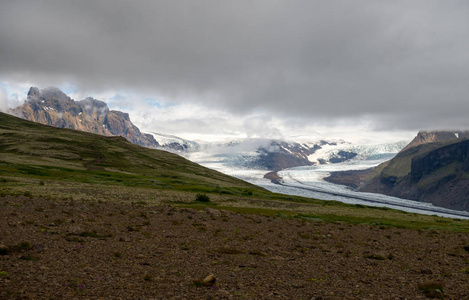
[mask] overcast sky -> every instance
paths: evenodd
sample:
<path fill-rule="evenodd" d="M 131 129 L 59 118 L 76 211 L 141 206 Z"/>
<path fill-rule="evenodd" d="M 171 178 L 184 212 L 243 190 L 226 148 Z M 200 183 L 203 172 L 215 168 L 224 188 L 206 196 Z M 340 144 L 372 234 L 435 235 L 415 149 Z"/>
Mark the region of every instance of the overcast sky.
<path fill-rule="evenodd" d="M 29 86 L 58 86 L 78 100 L 90 96 L 106 101 L 110 107 L 129 111 L 133 122 L 147 130 L 189 136 L 196 133 L 274 137 L 301 135 L 319 135 L 348 132 L 356 134 L 394 132 L 399 137 L 423 129 L 469 129 L 469 1 L 397 0 L 318 1 L 270 0 L 247 1 L 193 0 L 143 1 L 81 1 L 1 0 L 0 5 L 0 110 L 22 102 Z"/>

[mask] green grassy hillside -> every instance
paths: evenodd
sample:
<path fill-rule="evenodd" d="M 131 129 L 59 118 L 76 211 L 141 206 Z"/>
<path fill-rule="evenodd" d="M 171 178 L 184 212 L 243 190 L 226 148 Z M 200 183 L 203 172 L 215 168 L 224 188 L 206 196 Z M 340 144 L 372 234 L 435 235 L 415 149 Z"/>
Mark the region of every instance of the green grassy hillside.
<path fill-rule="evenodd" d="M 42 125 L 0 113 L 0 175 L 21 177 L 44 180 L 58 180 L 71 183 L 92 183 L 123 186 L 162 189 L 170 189 L 199 192 L 213 192 L 240 193 L 262 191 L 261 188 L 191 162 L 177 155 L 167 152 L 145 148 L 133 144 L 120 137 L 107 137 L 73 130 L 61 129 Z"/>
<path fill-rule="evenodd" d="M 469 185 L 469 162 L 468 158 L 469 150 L 469 140 L 465 139 L 454 138 L 452 139 L 420 144 L 412 147 L 407 147 L 391 160 L 376 167 L 362 186 L 361 191 L 387 194 L 392 196 L 426 202 L 451 209 L 469 211 L 469 196 L 467 192 Z"/>
<path fill-rule="evenodd" d="M 410 173 L 411 169 L 412 160 L 417 157 L 421 157 L 436 149 L 440 148 L 444 146 L 459 142 L 459 139 L 453 139 L 451 140 L 441 141 L 430 143 L 418 145 L 405 150 L 401 152 L 388 162 L 384 163 L 382 169 L 383 169 L 382 176 L 387 177 L 394 177 L 398 180 L 402 179 Z"/>

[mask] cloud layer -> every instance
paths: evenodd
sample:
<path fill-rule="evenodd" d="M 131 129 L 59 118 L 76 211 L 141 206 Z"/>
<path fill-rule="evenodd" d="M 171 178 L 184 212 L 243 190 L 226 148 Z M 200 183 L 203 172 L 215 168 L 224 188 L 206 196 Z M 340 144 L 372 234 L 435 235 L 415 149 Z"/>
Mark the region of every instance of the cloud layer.
<path fill-rule="evenodd" d="M 99 93 L 115 89 L 136 91 L 188 106 L 210 107 L 219 112 L 227 112 L 231 115 L 255 115 L 260 111 L 265 118 L 275 117 L 303 124 L 333 126 L 369 122 L 369 126 L 378 130 L 411 130 L 443 128 L 469 128 L 469 100 L 469 4 L 465 1 L 416 0 L 412 1 L 281 1 L 277 0 L 241 1 L 116 1 L 22 1 L 0 2 L 0 80 L 35 83 L 40 86 L 59 85 L 70 82 L 81 90 Z M 258 119 L 243 119 L 246 128 L 266 129 Z M 181 117 L 179 125 L 184 126 L 185 117 Z"/>

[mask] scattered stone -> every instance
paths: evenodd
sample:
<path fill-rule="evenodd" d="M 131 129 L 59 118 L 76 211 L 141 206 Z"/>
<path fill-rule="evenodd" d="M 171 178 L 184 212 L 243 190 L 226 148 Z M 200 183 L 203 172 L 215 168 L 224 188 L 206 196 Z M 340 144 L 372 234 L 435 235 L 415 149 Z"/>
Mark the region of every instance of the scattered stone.
<path fill-rule="evenodd" d="M 286 259 L 280 256 L 274 256 L 270 259 L 278 261 L 282 261 Z"/>
<path fill-rule="evenodd" d="M 7 255 L 9 254 L 9 250 L 7 246 L 2 244 L 1 246 L 0 244 L 0 255 Z"/>
<path fill-rule="evenodd" d="M 216 276 L 215 278 L 214 274 L 211 274 L 205 278 L 202 283 L 205 286 L 210 286 L 214 285 L 216 281 Z"/>
<path fill-rule="evenodd" d="M 387 260 L 388 258 L 386 254 L 381 252 L 379 252 L 377 253 L 366 254 L 365 253 L 364 258 L 378 260 Z"/>
<path fill-rule="evenodd" d="M 205 207 L 205 211 L 209 214 L 216 217 L 221 217 L 221 211 L 219 210 L 207 207 L 206 209 Z"/>
<path fill-rule="evenodd" d="M 77 225 L 71 225 L 68 229 L 68 233 L 74 235 L 78 235 L 84 231 L 82 227 Z"/>
<path fill-rule="evenodd" d="M 26 202 L 26 208 L 6 205 L 7 197 L 0 197 L 0 245 L 10 251 L 9 255 L 0 255 L 0 299 L 25 298 L 27 293 L 33 293 L 37 299 L 74 298 L 115 299 L 256 299 L 388 299 L 397 294 L 401 299 L 425 299 L 429 297 L 449 299 L 466 299 L 468 283 L 465 262 L 469 248 L 467 232 L 440 231 L 439 235 L 428 236 L 412 229 L 389 229 L 385 234 L 376 234 L 378 227 L 312 222 L 284 218 L 252 217 L 228 213 L 222 210 L 219 219 L 206 210 L 202 213 L 188 209 L 181 209 L 172 216 L 167 216 L 165 207 L 150 208 L 157 214 L 146 213 L 151 224 L 142 232 L 128 233 L 126 226 L 130 224 L 142 224 L 139 210 L 131 209 L 129 204 L 103 203 L 108 207 L 99 207 L 90 202 L 75 201 L 74 207 L 57 201 L 55 209 L 49 209 L 50 203 L 43 199 Z M 24 219 L 35 217 L 36 227 L 8 227 L 18 219 L 9 214 L 13 210 L 29 214 Z M 91 227 L 114 234 L 112 238 L 82 240 L 79 235 Z M 59 227 L 43 227 L 63 215 L 63 210 L 70 211 L 74 217 L 81 213 L 83 221 L 76 217 L 75 222 L 53 222 Z M 424 285 L 420 291 L 416 284 L 427 280 L 431 283 L 439 278 L 446 281 L 449 287 Z M 363 258 L 365 254 L 384 256 L 386 260 Z M 309 234 L 309 239 L 298 239 L 298 230 Z M 79 226 L 75 236 L 68 233 L 71 226 Z M 24 261 L 20 256 L 37 257 L 38 261 Z M 192 224 L 207 229 L 203 234 L 194 229 Z M 77 238 L 77 243 L 64 243 L 64 238 Z M 47 214 L 35 212 L 38 207 L 47 207 Z M 29 250 L 18 250 L 23 243 L 32 245 Z M 59 231 L 59 235 L 49 235 L 51 229 Z M 224 222 L 225 214 L 230 216 L 230 222 Z M 253 223 L 253 218 L 263 221 Z M 178 221 L 180 226 L 170 226 Z M 146 230 L 152 235 L 144 236 Z M 191 245 L 187 251 L 184 245 Z"/>
<path fill-rule="evenodd" d="M 40 252 L 44 252 L 46 248 L 44 244 L 33 244 L 32 248 L 37 251 Z"/>

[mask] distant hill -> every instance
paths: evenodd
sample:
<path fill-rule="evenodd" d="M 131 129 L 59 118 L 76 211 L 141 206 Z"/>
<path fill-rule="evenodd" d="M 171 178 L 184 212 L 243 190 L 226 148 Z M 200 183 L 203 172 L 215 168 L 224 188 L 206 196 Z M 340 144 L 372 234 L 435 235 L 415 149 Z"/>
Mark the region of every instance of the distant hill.
<path fill-rule="evenodd" d="M 141 133 L 139 129 L 131 122 L 128 114 L 120 111 L 109 110 L 106 103 L 89 97 L 80 101 L 75 101 L 69 97 L 59 89 L 52 87 L 40 90 L 35 87 L 31 87 L 28 93 L 27 98 L 24 104 L 9 111 L 13 115 L 35 122 L 56 127 L 74 129 L 109 136 L 121 136 L 135 144 L 151 148 L 155 148 L 159 146 L 158 142 L 154 139 L 152 135 Z"/>
<path fill-rule="evenodd" d="M 243 193 L 247 189 L 251 191 L 264 191 L 264 189 L 210 169 L 203 167 L 180 156 L 168 152 L 139 146 L 131 143 L 121 137 L 110 137 L 74 130 L 52 127 L 24 120 L 5 113 L 0 113 L 0 175 L 21 178 L 34 178 L 38 180 L 48 180 L 68 182 L 87 183 L 156 189 L 164 189 L 199 192 L 208 192 Z"/>
<path fill-rule="evenodd" d="M 420 131 L 417 135 L 403 150 L 403 151 L 408 149 L 419 145 L 442 141 L 447 141 L 456 139 L 460 139 L 469 138 L 469 131 Z"/>
<path fill-rule="evenodd" d="M 430 132 L 424 131 L 417 134 L 416 138 L 393 158 L 372 170 L 356 172 L 335 172 L 326 181 L 358 187 L 359 191 L 381 193 L 402 198 L 431 203 L 435 205 L 453 209 L 469 211 L 469 131 L 436 131 Z"/>

